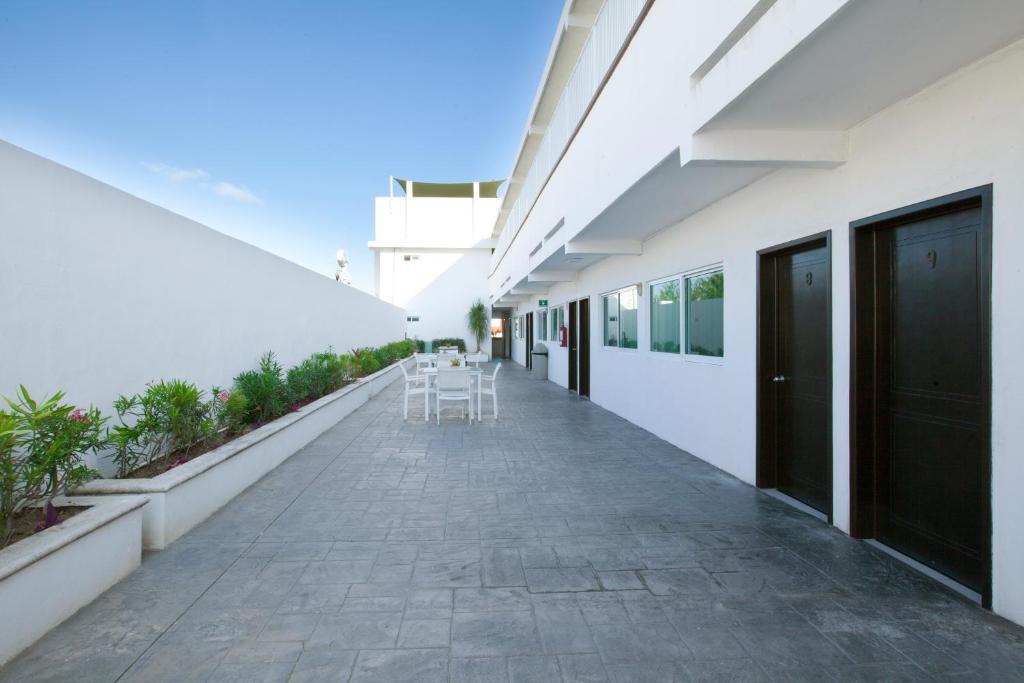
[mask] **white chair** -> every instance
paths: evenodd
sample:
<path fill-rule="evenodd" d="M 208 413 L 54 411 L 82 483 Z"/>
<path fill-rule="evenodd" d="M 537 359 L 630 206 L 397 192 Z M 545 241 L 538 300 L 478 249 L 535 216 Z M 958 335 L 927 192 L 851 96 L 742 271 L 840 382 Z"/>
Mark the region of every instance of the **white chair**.
<path fill-rule="evenodd" d="M 492 399 L 493 411 L 495 420 L 498 420 L 498 408 L 496 382 L 496 378 L 501 367 L 500 361 L 496 366 L 490 378 L 482 375 L 479 379 L 480 384 L 478 390 L 481 395 L 491 395 Z M 482 415 L 478 415 L 477 420 L 482 419 Z"/>
<path fill-rule="evenodd" d="M 416 353 L 414 354 L 417 374 L 421 373 L 423 369 L 433 367 L 436 363 L 437 354 Z"/>
<path fill-rule="evenodd" d="M 467 354 L 466 357 L 466 362 L 473 363 L 474 367 L 479 367 L 479 363 L 483 363 L 487 362 L 488 358 L 486 354 L 478 352 L 479 353 Z"/>
<path fill-rule="evenodd" d="M 439 365 L 434 387 L 436 405 L 437 423 L 440 424 L 440 417 L 441 401 L 466 401 L 470 422 L 472 424 L 473 416 L 471 381 L 470 373 L 464 368 L 453 368 Z"/>
<path fill-rule="evenodd" d="M 428 375 L 417 374 L 410 377 L 404 363 L 400 363 L 400 367 L 405 381 L 404 388 L 403 419 L 407 421 L 408 417 L 409 396 L 424 395 L 424 404 L 425 410 L 424 419 L 425 423 L 429 418 L 428 412 L 426 408 L 428 404 L 429 380 Z"/>

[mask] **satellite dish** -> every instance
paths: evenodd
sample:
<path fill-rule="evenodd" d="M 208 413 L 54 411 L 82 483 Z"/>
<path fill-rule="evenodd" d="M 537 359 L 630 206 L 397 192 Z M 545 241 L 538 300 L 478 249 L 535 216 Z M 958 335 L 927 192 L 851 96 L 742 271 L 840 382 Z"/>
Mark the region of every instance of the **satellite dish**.
<path fill-rule="evenodd" d="M 336 260 L 340 269 L 335 274 L 336 281 L 350 286 L 352 282 L 351 276 L 348 270 L 348 260 L 346 251 L 343 249 L 339 249 L 336 254 Z"/>

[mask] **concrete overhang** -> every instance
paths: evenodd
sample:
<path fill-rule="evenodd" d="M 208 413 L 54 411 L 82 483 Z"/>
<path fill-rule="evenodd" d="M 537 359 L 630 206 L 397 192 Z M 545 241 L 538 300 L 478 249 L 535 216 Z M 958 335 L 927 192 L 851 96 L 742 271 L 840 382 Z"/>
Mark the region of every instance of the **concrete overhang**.
<path fill-rule="evenodd" d="M 809 0 L 805 2 L 774 2 L 712 69 L 694 83 L 697 111 L 693 127 L 694 133 L 718 129 L 832 131 L 846 130 L 885 108 L 920 91 L 932 83 L 1024 36 L 1024 3 L 1020 0 L 897 0 Z"/>

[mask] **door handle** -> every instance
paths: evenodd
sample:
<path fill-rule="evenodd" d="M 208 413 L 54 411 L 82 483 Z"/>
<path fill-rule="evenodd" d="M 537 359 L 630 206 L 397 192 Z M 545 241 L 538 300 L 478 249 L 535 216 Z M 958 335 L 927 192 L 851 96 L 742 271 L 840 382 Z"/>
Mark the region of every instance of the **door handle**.
<path fill-rule="evenodd" d="M 778 375 L 772 378 L 772 382 L 778 383 L 787 381 L 790 378 L 788 378 L 783 375 Z"/>

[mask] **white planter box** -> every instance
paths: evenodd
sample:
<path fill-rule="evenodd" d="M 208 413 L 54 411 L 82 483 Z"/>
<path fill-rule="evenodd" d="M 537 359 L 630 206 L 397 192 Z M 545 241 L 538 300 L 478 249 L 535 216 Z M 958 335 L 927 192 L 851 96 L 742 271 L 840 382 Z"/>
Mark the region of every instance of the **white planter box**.
<path fill-rule="evenodd" d="M 399 365 L 406 359 L 363 378 L 186 463 L 153 478 L 141 479 L 98 479 L 89 482 L 75 492 L 82 495 L 139 494 L 147 496 L 151 501 L 145 508 L 142 545 L 147 549 L 162 549 L 206 519 L 236 496 L 367 401 L 400 376 Z"/>
<path fill-rule="evenodd" d="M 8 661 L 138 567 L 141 560 L 142 519 L 147 500 L 144 496 L 77 498 L 62 499 L 61 504 L 91 506 L 59 525 L 39 532 L 0 551 L 0 666 Z"/>

